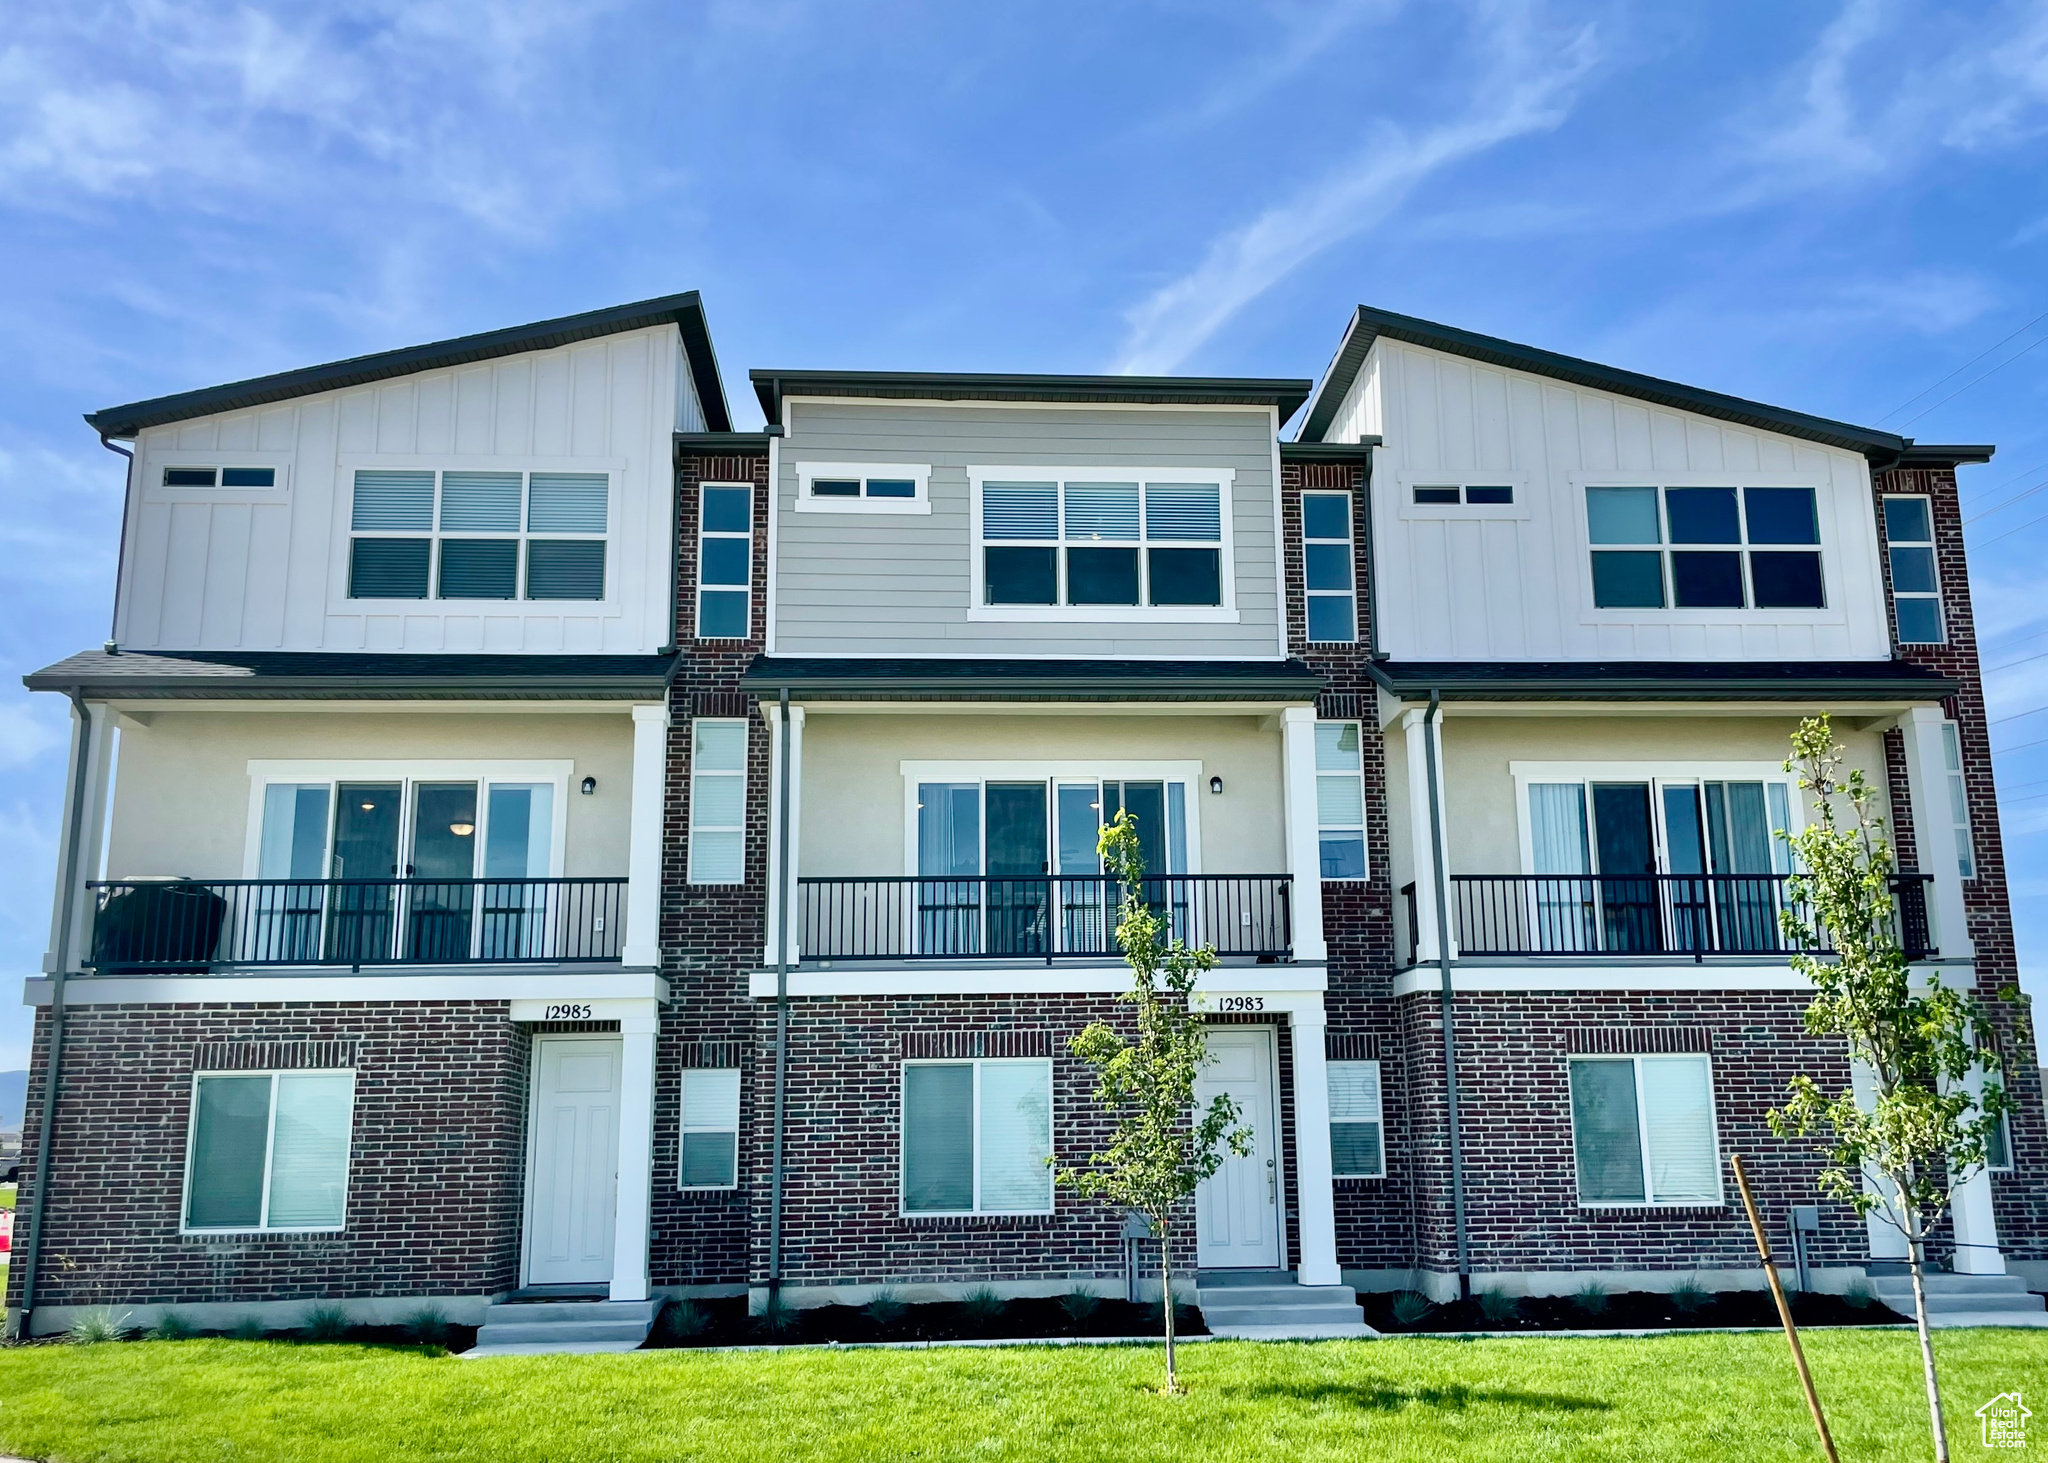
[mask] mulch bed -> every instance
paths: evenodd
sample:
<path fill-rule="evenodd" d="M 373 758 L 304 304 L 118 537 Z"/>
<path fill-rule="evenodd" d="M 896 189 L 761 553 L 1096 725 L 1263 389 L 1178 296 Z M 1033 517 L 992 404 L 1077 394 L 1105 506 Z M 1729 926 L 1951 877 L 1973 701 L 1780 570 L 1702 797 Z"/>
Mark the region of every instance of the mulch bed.
<path fill-rule="evenodd" d="M 1767 1291 L 1713 1291 L 1686 1309 L 1665 1293 L 1619 1292 L 1603 1296 L 1596 1306 L 1577 1296 L 1512 1298 L 1504 1313 L 1498 1305 L 1490 1315 L 1480 1299 L 1431 1306 L 1419 1319 L 1401 1320 L 1395 1316 L 1396 1295 L 1379 1293 L 1359 1295 L 1367 1323 L 1382 1332 L 1427 1333 L 1484 1331 L 1525 1332 L 1669 1328 L 1706 1329 L 1781 1325 L 1774 1302 Z M 1885 1324 L 1906 1320 L 1872 1298 L 1859 1305 L 1838 1295 L 1799 1293 L 1790 1296 L 1795 1324 L 1806 1327 Z"/>

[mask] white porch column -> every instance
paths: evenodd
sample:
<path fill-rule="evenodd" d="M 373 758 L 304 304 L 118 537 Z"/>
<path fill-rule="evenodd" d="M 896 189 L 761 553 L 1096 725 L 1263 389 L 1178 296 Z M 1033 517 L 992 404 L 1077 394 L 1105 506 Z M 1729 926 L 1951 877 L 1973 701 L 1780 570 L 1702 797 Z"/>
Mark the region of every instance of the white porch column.
<path fill-rule="evenodd" d="M 656 967 L 660 962 L 659 937 L 669 714 L 666 703 L 633 706 L 633 742 L 626 923 L 621 953 L 626 966 Z"/>
<path fill-rule="evenodd" d="M 1989 1171 L 1981 1167 L 1953 1189 L 1951 1211 L 1957 1246 L 1953 1267 L 1961 1274 L 2000 1275 L 2007 1273 L 1997 1230 Z M 1966 1080 L 1966 1086 L 1974 1094 L 1981 1092 L 1984 1076 L 1982 1069 L 1973 1069 Z"/>
<path fill-rule="evenodd" d="M 1322 915 L 1319 831 L 1316 796 L 1315 737 L 1316 715 L 1313 707 L 1288 707 L 1282 713 L 1285 819 L 1289 872 L 1292 876 L 1291 909 L 1293 958 L 1298 961 L 1323 962 L 1327 957 Z"/>
<path fill-rule="evenodd" d="M 90 728 L 84 747 L 85 775 L 76 824 L 79 838 L 75 880 L 69 888 L 63 887 L 63 871 L 68 865 L 74 817 L 72 798 L 78 783 L 77 709 L 73 709 L 72 753 L 68 761 L 58 857 L 58 887 L 54 898 L 51 937 L 42 965 L 46 973 L 78 971 L 91 946 L 94 901 L 84 885 L 99 878 L 114 748 L 115 713 L 109 706 L 89 704 Z M 72 916 L 68 943 L 64 935 L 67 909 Z"/>
<path fill-rule="evenodd" d="M 622 1057 L 613 1272 L 609 1286 L 610 1301 L 641 1301 L 649 1298 L 649 1264 L 656 1036 L 659 1025 L 658 1007 L 650 1001 L 646 1013 L 621 1017 Z"/>
<path fill-rule="evenodd" d="M 1955 820 L 1950 806 L 1942 728 L 1944 719 L 1938 706 L 1914 706 L 1899 720 L 1903 737 L 1909 797 L 1920 873 L 1933 875 L 1929 910 L 1933 939 L 1944 961 L 1974 957 L 1974 945 L 1969 935 L 1960 870 L 1952 835 Z"/>
<path fill-rule="evenodd" d="M 1411 844 L 1411 863 L 1415 887 L 1413 936 L 1418 964 L 1438 959 L 1436 878 L 1431 875 L 1433 858 L 1429 793 L 1428 736 L 1436 739 L 1439 810 L 1443 810 L 1442 783 L 1443 759 L 1441 713 L 1434 728 L 1425 725 L 1426 710 L 1414 708 L 1401 712 L 1400 722 L 1404 735 Z M 1443 819 L 1444 887 L 1448 888 L 1448 816 Z M 1456 954 L 1455 935 L 1451 954 Z"/>
<path fill-rule="evenodd" d="M 770 733 L 768 808 L 769 812 L 766 911 L 764 931 L 764 961 L 772 965 L 776 960 L 775 941 L 780 909 L 781 765 L 783 754 L 779 703 L 764 698 L 759 704 Z M 803 744 L 805 709 L 793 703 L 789 708 L 790 744 L 789 792 L 790 798 L 789 828 L 793 852 L 789 876 L 793 900 L 800 871 Z M 788 932 L 790 964 L 795 965 L 800 957 L 800 934 L 793 912 Z"/>
<path fill-rule="evenodd" d="M 1336 1250 L 1326 1059 L 1326 1014 L 1319 1002 L 1312 1008 L 1293 1010 L 1290 1018 L 1293 1046 L 1295 1121 L 1294 1139 L 1299 1206 L 1298 1225 L 1300 1260 L 1297 1277 L 1301 1285 L 1337 1285 L 1342 1283 Z"/>

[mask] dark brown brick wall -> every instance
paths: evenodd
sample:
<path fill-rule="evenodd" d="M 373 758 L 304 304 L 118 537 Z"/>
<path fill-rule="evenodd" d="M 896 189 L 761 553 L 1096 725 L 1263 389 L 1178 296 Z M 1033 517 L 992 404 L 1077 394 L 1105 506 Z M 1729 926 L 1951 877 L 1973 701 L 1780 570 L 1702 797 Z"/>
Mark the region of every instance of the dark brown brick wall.
<path fill-rule="evenodd" d="M 255 1006 L 84 1006 L 69 1010 L 52 1159 L 52 1187 L 37 1300 L 39 1306 L 145 1301 L 173 1303 L 496 1293 L 517 1286 L 528 1042 L 503 1003 L 407 1003 Z M 179 1231 L 192 1076 L 207 1044 L 255 1042 L 352 1042 L 357 1076 L 346 1229 L 331 1235 L 182 1236 Z M 47 1016 L 39 1012 L 29 1090 L 39 1093 L 47 1045 Z M 30 1102 L 26 1152 L 32 1157 L 38 1141 L 40 1102 Z M 25 1269 L 16 1263 L 9 1276 L 8 1304 L 18 1305 Z"/>
<path fill-rule="evenodd" d="M 2003 1000 L 2000 993 L 2016 985 L 2019 973 L 1960 504 L 1954 468 L 1899 468 L 1873 475 L 1874 507 L 1881 541 L 1884 533 L 1882 499 L 1889 494 L 1920 494 L 1930 499 L 1947 642 L 1940 645 L 1896 645 L 1898 658 L 1937 670 L 1960 683 L 1943 712 L 1957 724 L 1977 873 L 1963 884 L 1970 938 L 1975 948 L 1976 996 L 1992 1006 L 2006 1060 L 2005 1084 L 2018 1105 L 2010 1119 L 2014 1172 L 1992 1176 L 1994 1203 L 2002 1247 L 2010 1259 L 2048 1260 L 2048 1126 L 2028 1004 Z M 1905 790 L 1901 739 L 1895 730 L 1886 737 L 1887 766 L 1892 775 L 1892 807 L 1901 867 L 1915 867 L 1914 858 L 1949 857 L 1947 829 L 1930 830 L 1923 841 L 1912 826 Z M 1888 607 L 1891 593 L 1889 554 L 1882 555 Z"/>

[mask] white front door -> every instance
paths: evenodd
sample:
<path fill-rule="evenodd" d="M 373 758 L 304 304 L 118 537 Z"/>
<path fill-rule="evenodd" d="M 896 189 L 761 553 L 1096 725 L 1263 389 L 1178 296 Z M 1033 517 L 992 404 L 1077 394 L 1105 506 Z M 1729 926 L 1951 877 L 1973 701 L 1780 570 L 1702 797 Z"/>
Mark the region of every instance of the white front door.
<path fill-rule="evenodd" d="M 1203 1112 L 1217 1094 L 1227 1094 L 1237 1103 L 1239 1124 L 1252 1132 L 1251 1153 L 1243 1158 L 1227 1152 L 1221 1167 L 1197 1192 L 1198 1265 L 1203 1268 L 1278 1268 L 1280 1261 L 1278 1210 L 1279 1173 L 1274 1094 L 1274 1031 L 1264 1027 L 1212 1027 L 1207 1040 L 1213 1060 L 1196 1082 L 1196 1109 Z"/>
<path fill-rule="evenodd" d="M 526 1237 L 526 1283 L 530 1285 L 607 1283 L 612 1278 L 621 1090 L 622 1042 L 618 1036 L 543 1036 L 535 1038 L 534 1093 L 530 1131 Z"/>

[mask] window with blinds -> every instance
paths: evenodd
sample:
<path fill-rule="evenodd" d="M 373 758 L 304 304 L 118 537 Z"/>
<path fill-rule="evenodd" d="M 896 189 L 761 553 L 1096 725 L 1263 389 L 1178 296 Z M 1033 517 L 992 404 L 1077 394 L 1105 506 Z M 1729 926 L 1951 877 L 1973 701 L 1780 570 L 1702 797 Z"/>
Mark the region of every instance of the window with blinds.
<path fill-rule="evenodd" d="M 687 1069 L 683 1072 L 682 1113 L 678 1182 L 679 1189 L 729 1189 L 737 1186 L 737 1146 L 740 1104 L 740 1071 L 734 1068 Z"/>
<path fill-rule="evenodd" d="M 1571 1111 L 1579 1202 L 1584 1206 L 1720 1204 L 1722 1196 L 1709 1058 L 1704 1055 L 1644 1055 L 1570 1058 Z"/>
<path fill-rule="evenodd" d="M 609 474 L 409 469 L 359 469 L 354 472 L 348 590 L 350 599 L 588 601 L 605 599 L 610 489 Z"/>
<path fill-rule="evenodd" d="M 344 1227 L 352 1120 L 354 1072 L 350 1071 L 237 1072 L 196 1074 L 194 1081 L 185 1182 L 184 1226 L 187 1231 L 332 1231 Z"/>
<path fill-rule="evenodd" d="M 916 1061 L 903 1064 L 901 1204 L 906 1215 L 1050 1213 L 1053 1209 L 1052 1176 L 1047 1160 L 1051 1152 L 1051 1062 L 1038 1058 L 961 1061 Z"/>
<path fill-rule="evenodd" d="M 693 723 L 689 821 L 689 882 L 696 884 L 743 884 L 748 723 L 741 719 L 699 719 Z"/>
<path fill-rule="evenodd" d="M 1148 482 L 1141 479 L 1126 481 L 1064 480 L 979 482 L 981 601 L 986 606 L 1104 608 L 1221 606 L 1224 602 L 1222 570 L 1224 493 L 1218 482 Z"/>
<path fill-rule="evenodd" d="M 1317 722 L 1315 729 L 1317 806 L 1320 872 L 1323 879 L 1357 879 L 1366 877 L 1361 727 L 1359 722 Z"/>
<path fill-rule="evenodd" d="M 1362 1061 L 1330 1061 L 1326 1067 L 1330 1118 L 1332 1170 L 1333 1177 L 1376 1178 L 1385 1176 L 1380 1063 L 1375 1060 Z"/>

